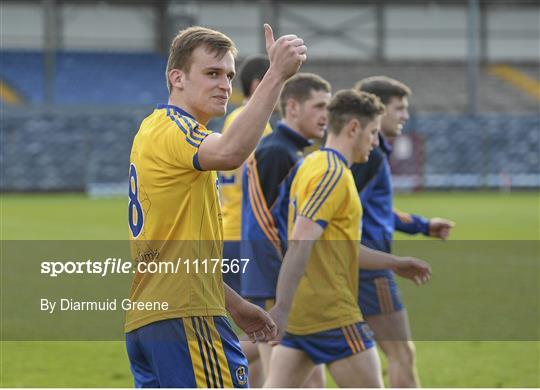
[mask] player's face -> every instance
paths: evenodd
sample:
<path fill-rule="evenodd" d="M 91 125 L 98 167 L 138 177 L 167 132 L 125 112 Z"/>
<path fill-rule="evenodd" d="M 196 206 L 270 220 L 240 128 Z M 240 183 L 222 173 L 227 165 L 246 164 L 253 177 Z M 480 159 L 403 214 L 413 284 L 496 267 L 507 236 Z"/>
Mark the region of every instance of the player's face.
<path fill-rule="evenodd" d="M 228 101 L 232 92 L 232 80 L 235 74 L 235 62 L 232 54 L 228 51 L 220 60 L 214 53 L 209 51 L 204 46 L 200 46 L 192 52 L 192 61 L 189 72 L 185 76 L 183 84 L 183 94 L 188 106 L 186 110 L 196 117 L 200 122 L 205 123 L 212 118 L 225 115 Z"/>
<path fill-rule="evenodd" d="M 382 119 L 381 128 L 383 135 L 388 138 L 394 138 L 401 134 L 402 128 L 407 120 L 409 119 L 409 113 L 408 111 L 409 105 L 407 97 L 397 97 L 395 96 L 390 98 L 389 102 L 386 105 L 386 112 Z"/>
<path fill-rule="evenodd" d="M 306 139 L 322 139 L 328 123 L 328 117 L 327 108 L 332 96 L 329 92 L 321 91 L 311 91 L 310 98 L 299 105 L 298 119 L 297 124 L 298 130 Z"/>
<path fill-rule="evenodd" d="M 368 123 L 363 128 L 360 123 L 360 130 L 359 130 L 354 143 L 353 158 L 353 162 L 358 163 L 363 163 L 368 161 L 369 155 L 373 148 L 378 147 L 378 133 L 381 127 L 381 117 L 379 114 L 375 119 Z"/>

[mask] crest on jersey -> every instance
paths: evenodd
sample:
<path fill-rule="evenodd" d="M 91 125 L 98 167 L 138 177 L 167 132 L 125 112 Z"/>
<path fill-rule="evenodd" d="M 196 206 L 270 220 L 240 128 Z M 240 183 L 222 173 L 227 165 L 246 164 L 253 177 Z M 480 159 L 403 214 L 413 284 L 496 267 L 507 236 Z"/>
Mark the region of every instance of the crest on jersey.
<path fill-rule="evenodd" d="M 247 382 L 247 377 L 246 370 L 244 366 L 239 366 L 236 371 L 236 378 L 239 385 L 245 385 Z"/>

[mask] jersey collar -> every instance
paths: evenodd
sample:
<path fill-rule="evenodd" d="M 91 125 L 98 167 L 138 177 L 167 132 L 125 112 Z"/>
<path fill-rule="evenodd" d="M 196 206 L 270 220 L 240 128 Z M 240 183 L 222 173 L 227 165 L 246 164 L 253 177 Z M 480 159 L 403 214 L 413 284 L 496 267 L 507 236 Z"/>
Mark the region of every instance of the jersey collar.
<path fill-rule="evenodd" d="M 183 116 L 186 116 L 194 120 L 196 120 L 193 116 L 182 109 L 178 107 L 173 105 L 163 104 L 158 104 L 156 108 L 159 109 L 171 109 L 176 112 Z"/>
<path fill-rule="evenodd" d="M 305 138 L 300 134 L 291 128 L 286 125 L 282 122 L 278 122 L 276 130 L 291 140 L 299 149 L 303 149 L 306 147 L 311 145 L 312 143 L 311 141 Z"/>
<path fill-rule="evenodd" d="M 380 132 L 379 134 L 379 146 L 382 151 L 387 155 L 390 155 L 392 152 L 392 147 L 390 144 L 384 137 Z"/>
<path fill-rule="evenodd" d="M 327 151 L 333 153 L 344 163 L 348 166 L 349 166 L 347 159 L 338 151 L 332 148 L 324 147 L 323 147 L 319 150 L 323 151 Z"/>

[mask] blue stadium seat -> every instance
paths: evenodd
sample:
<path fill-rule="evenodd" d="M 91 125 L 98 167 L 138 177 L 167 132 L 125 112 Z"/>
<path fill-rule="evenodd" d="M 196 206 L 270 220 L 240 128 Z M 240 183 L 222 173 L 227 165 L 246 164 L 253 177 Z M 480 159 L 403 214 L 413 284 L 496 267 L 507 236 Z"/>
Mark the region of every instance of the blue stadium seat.
<path fill-rule="evenodd" d="M 95 105 L 118 104 L 153 104 L 164 101 L 167 97 L 167 92 L 164 82 L 164 76 L 166 61 L 162 56 L 150 53 L 113 53 L 75 52 L 57 52 L 55 60 L 54 103 L 59 104 L 88 104 Z M 29 103 L 42 103 L 44 99 L 44 56 L 42 52 L 8 51 L 1 51 L 2 63 L 0 77 Z"/>

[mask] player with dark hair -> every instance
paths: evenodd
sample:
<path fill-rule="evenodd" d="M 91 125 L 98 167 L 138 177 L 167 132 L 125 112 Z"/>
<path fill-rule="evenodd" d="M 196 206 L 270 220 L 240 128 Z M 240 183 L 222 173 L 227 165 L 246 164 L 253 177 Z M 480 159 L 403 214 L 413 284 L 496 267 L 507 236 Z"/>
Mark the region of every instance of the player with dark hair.
<path fill-rule="evenodd" d="M 364 323 L 357 303 L 359 267 L 375 269 L 389 268 L 419 283 L 427 282 L 431 270 L 425 262 L 409 258 L 402 258 L 360 247 L 360 227 L 362 208 L 349 167 L 350 162 L 366 162 L 370 152 L 377 144 L 377 135 L 384 106 L 375 95 L 351 90 L 337 92 L 329 106 L 329 131 L 325 147 L 307 156 L 298 169 L 291 186 L 290 195 L 288 248 L 281 267 L 277 287 L 277 302 L 270 312 L 281 332 L 288 331 L 272 353 L 269 374 L 264 387 L 299 387 L 317 364 L 326 364 L 339 387 L 382 387 L 380 364 L 369 327 Z"/>
<path fill-rule="evenodd" d="M 303 150 L 311 144 L 310 139 L 322 139 L 327 125 L 327 107 L 331 97 L 331 88 L 328 82 L 317 75 L 310 73 L 298 73 L 285 83 L 279 102 L 282 118 L 274 132 L 263 139 L 247 162 L 243 180 L 242 239 L 242 256 L 251 259 L 242 280 L 242 295 L 266 310 L 271 308 L 275 299 L 275 290 L 282 259 L 287 247 L 287 234 L 289 189 L 298 161 L 303 158 Z M 266 376 L 268 373 L 272 347 L 266 343 L 259 343 L 258 347 Z M 321 365 L 304 385 L 312 387 L 324 387 L 324 371 Z"/>
<path fill-rule="evenodd" d="M 420 216 L 407 214 L 393 210 L 391 178 L 389 160 L 391 148 L 388 142 L 398 137 L 404 124 L 408 119 L 408 98 L 411 94 L 409 87 L 399 81 L 383 76 L 376 76 L 360 80 L 356 86 L 357 90 L 371 93 L 379 97 L 386 106 L 386 111 L 381 120 L 381 134 L 379 134 L 379 147 L 372 152 L 366 164 L 352 164 L 351 169 L 364 211 L 362 222 L 362 244 L 370 248 L 390 253 L 394 229 L 411 234 L 422 233 L 428 236 L 446 239 L 453 225 L 452 221 L 439 218 L 426 219 Z M 418 387 L 419 381 L 416 373 L 414 345 L 411 340 L 410 328 L 406 311 L 403 306 L 396 283 L 391 270 L 362 270 L 360 272 L 359 306 L 367 322 L 374 332 L 377 342 L 387 357 L 390 387 Z"/>
<path fill-rule="evenodd" d="M 260 138 L 285 81 L 295 73 L 306 58 L 306 49 L 302 40 L 294 35 L 286 35 L 275 41 L 271 27 L 265 24 L 266 45 L 270 63 L 269 69 L 249 102 L 223 135 L 206 130 L 206 124 L 211 118 L 224 115 L 232 89 L 231 84 L 235 74 L 235 45 L 227 36 L 217 31 L 202 27 L 191 27 L 179 32 L 171 44 L 166 74 L 169 97 L 168 104 L 158 106 L 142 123 L 134 139 L 130 157 L 128 216 L 132 254 L 137 261 L 159 262 L 168 261 L 221 259 L 223 236 L 216 170 L 227 170 L 239 167 L 252 152 Z M 126 313 L 126 346 L 136 387 L 246 387 L 248 381 L 247 362 L 226 316 L 228 312 L 236 323 L 253 340 L 267 340 L 275 336 L 275 324 L 265 311 L 243 299 L 223 282 L 220 270 L 202 268 L 197 271 L 180 267 L 173 273 L 152 273 L 136 271 L 129 300 L 144 303 L 161 303 L 160 308 L 151 310 L 132 309 Z"/>
<path fill-rule="evenodd" d="M 267 57 L 260 55 L 253 55 L 245 59 L 242 64 L 239 71 L 239 78 L 243 95 L 247 100 L 251 96 L 260 82 L 263 78 L 269 66 L 269 61 Z"/>
<path fill-rule="evenodd" d="M 223 248 L 223 258 L 228 259 L 241 259 L 240 249 L 241 231 L 242 187 L 242 166 L 234 170 L 219 172 L 219 180 L 221 191 L 221 206 L 223 222 L 224 243 Z M 239 76 L 243 97 L 242 105 L 238 107 L 227 116 L 222 130 L 222 134 L 226 132 L 236 117 L 240 114 L 262 80 L 270 65 L 268 57 L 257 55 L 246 58 L 240 67 Z M 264 379 L 262 364 L 259 356 L 258 347 L 242 336 L 240 343 L 249 363 L 250 378 L 249 383 L 253 388 L 262 386 Z M 230 267 L 223 275 L 224 282 L 239 294 L 241 293 L 241 272 L 234 272 Z M 268 122 L 263 133 L 263 137 L 271 133 L 272 129 Z"/>
<path fill-rule="evenodd" d="M 242 181 L 242 167 L 233 170 L 219 172 L 219 179 L 221 190 L 221 204 L 223 220 L 224 240 L 224 258 L 240 259 L 240 252 L 239 248 L 241 236 Z M 244 97 L 242 105 L 238 107 L 229 114 L 225 120 L 224 125 L 222 130 L 222 134 L 226 132 L 233 121 L 240 114 L 268 70 L 269 62 L 267 58 L 259 55 L 245 58 L 239 72 L 239 76 Z M 240 284 L 241 282 L 240 273 L 227 272 L 223 276 L 225 282 L 238 293 L 240 294 L 241 290 Z M 272 129 L 267 122 L 263 133 L 263 137 L 271 133 Z"/>

